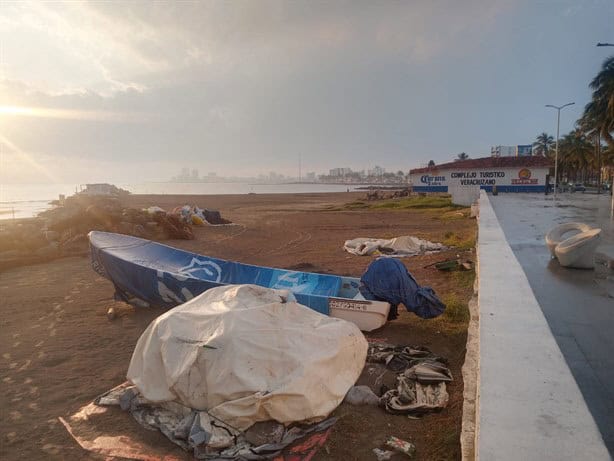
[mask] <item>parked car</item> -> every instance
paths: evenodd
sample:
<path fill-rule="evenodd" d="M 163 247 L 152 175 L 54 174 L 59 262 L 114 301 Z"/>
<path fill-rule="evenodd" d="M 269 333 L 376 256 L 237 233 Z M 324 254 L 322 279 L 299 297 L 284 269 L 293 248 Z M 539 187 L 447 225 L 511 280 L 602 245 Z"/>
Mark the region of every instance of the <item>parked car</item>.
<path fill-rule="evenodd" d="M 573 190 L 575 192 L 584 192 L 586 191 L 586 187 L 582 184 L 580 183 L 576 183 L 573 187 L 572 191 Z"/>

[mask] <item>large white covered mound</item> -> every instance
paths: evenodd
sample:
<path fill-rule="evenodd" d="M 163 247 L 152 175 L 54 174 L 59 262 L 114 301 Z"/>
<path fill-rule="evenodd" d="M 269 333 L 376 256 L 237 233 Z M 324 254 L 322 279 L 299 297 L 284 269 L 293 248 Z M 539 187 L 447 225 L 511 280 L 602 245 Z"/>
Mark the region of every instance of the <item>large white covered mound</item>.
<path fill-rule="evenodd" d="M 273 419 L 283 423 L 298 421 L 314 421 L 324 418 L 338 406 L 351 386 L 356 382 L 365 363 L 368 345 L 360 330 L 350 322 L 325 316 L 297 303 L 289 292 L 248 285 L 237 285 L 212 289 L 156 318 L 141 336 L 134 351 L 127 376 L 147 400 L 154 402 L 174 401 L 198 410 L 207 410 L 213 416 L 238 429 L 246 429 L 256 422 Z"/>

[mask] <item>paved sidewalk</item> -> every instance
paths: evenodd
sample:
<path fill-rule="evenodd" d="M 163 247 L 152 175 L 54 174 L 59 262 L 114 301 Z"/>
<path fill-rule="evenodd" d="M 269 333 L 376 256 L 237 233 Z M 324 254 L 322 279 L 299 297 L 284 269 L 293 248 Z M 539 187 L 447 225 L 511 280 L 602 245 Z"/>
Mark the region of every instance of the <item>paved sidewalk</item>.
<path fill-rule="evenodd" d="M 610 217 L 610 195 L 559 194 L 556 207 L 551 196 L 533 194 L 503 194 L 489 197 L 507 239 L 527 278 L 569 367 L 601 432 L 610 454 L 614 453 L 614 299 L 607 296 L 594 280 L 594 271 L 562 268 L 556 260 L 551 260 L 549 252 L 544 242 L 544 234 L 557 224 L 576 220 L 601 228 L 603 244 L 614 244 L 614 225 Z"/>

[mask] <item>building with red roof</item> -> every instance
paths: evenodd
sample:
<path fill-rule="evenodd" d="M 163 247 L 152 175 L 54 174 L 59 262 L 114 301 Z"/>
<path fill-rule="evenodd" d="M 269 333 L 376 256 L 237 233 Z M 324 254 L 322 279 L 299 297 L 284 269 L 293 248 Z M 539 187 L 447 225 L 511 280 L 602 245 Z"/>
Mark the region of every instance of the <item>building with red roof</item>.
<path fill-rule="evenodd" d="M 521 157 L 488 157 L 455 161 L 429 167 L 414 169 L 410 170 L 410 181 L 415 192 L 447 192 L 451 189 L 479 187 L 491 192 L 494 185 L 499 192 L 545 192 L 547 177 L 553 164 L 548 158 L 537 156 L 523 156 Z"/>

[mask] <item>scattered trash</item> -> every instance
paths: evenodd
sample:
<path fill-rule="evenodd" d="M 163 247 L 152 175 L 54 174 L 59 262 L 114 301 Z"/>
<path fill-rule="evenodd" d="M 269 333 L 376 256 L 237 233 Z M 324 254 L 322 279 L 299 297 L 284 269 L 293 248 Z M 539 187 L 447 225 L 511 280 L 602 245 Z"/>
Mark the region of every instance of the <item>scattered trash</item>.
<path fill-rule="evenodd" d="M 443 271 L 462 271 L 473 270 L 474 266 L 473 261 L 469 260 L 462 261 L 459 256 L 457 259 L 453 259 L 438 261 L 434 263 L 424 266 L 424 268 L 434 267 L 438 270 Z"/>
<path fill-rule="evenodd" d="M 157 213 L 161 213 L 166 214 L 166 211 L 160 207 L 158 206 L 151 206 L 146 209 L 145 209 L 150 215 L 154 215 Z"/>
<path fill-rule="evenodd" d="M 203 210 L 203 215 L 206 222 L 210 225 L 226 225 L 233 224 L 232 222 L 222 217 L 219 211 L 213 210 L 208 210 Z"/>
<path fill-rule="evenodd" d="M 447 366 L 447 360 L 431 352 L 428 348 L 420 346 L 398 346 L 382 343 L 369 343 L 369 347 L 367 361 L 374 363 L 384 363 L 386 367 L 396 372 L 402 372 L 415 365 L 424 362 L 437 362 Z M 453 380 L 449 374 L 450 377 L 449 381 Z"/>
<path fill-rule="evenodd" d="M 441 410 L 447 406 L 449 398 L 446 388 L 445 382 L 434 383 L 430 384 L 423 384 L 411 377 L 412 369 L 409 369 L 397 377 L 397 388 L 386 392 L 382 397 L 382 401 L 385 408 L 388 412 L 395 414 L 405 414 L 420 415 L 431 412 Z"/>
<path fill-rule="evenodd" d="M 112 321 L 113 320 L 116 318 L 116 313 L 114 308 L 112 307 L 107 310 L 107 316 L 108 320 Z"/>
<path fill-rule="evenodd" d="M 415 453 L 415 446 L 411 443 L 398 438 L 391 435 L 386 444 L 386 445 L 390 447 L 399 452 L 406 454 L 407 456 L 412 457 Z"/>
<path fill-rule="evenodd" d="M 362 256 L 365 255 L 379 255 L 393 257 L 401 257 L 412 256 L 420 254 L 428 254 L 448 249 L 442 243 L 436 243 L 410 236 L 401 236 L 391 239 L 358 238 L 351 240 L 347 240 L 344 244 L 344 249 L 349 253 Z"/>
<path fill-rule="evenodd" d="M 247 442 L 255 446 L 259 446 L 268 443 L 280 443 L 282 440 L 285 433 L 285 429 L 284 425 L 274 421 L 265 421 L 261 422 L 257 422 L 246 431 L 244 435 Z"/>
<path fill-rule="evenodd" d="M 123 433 L 117 436 L 112 424 L 117 415 L 108 411 L 109 407 L 118 406 L 130 413 L 139 424 L 148 429 L 161 431 L 169 440 L 184 450 L 192 452 L 196 459 L 216 459 L 250 461 L 270 460 L 281 461 L 309 461 L 324 444 L 330 435 L 337 418 L 329 418 L 317 423 L 285 426 L 273 421 L 258 423 L 243 433 L 201 411 L 192 410 L 171 402 L 160 404 L 149 402 L 143 399 L 134 386 L 124 383 L 102 395 L 70 417 L 59 419 L 70 434 L 83 449 L 113 459 L 120 458 L 148 461 L 162 459 L 174 460 L 181 459 L 172 448 L 159 445 L 150 446 L 147 440 L 135 434 Z"/>
<path fill-rule="evenodd" d="M 357 386 L 354 386 L 349 390 L 344 399 L 344 401 L 352 405 L 377 405 L 380 403 L 380 399 L 368 386 L 361 385 Z"/>
<path fill-rule="evenodd" d="M 179 216 L 182 221 L 188 224 L 191 224 L 199 226 L 210 225 L 226 225 L 233 224 L 232 222 L 222 217 L 219 211 L 213 210 L 202 209 L 194 205 L 185 205 L 180 207 L 176 207 L 172 212 L 173 215 Z"/>
<path fill-rule="evenodd" d="M 408 346 L 395 346 L 379 343 L 381 344 L 369 344 L 368 362 L 384 363 L 386 367 L 398 373 L 397 378 L 396 389 L 386 390 L 379 401 L 388 412 L 396 414 L 409 414 L 415 416 L 419 416 L 425 413 L 441 410 L 447 406 L 449 396 L 445 384 L 453 379 L 446 360 L 434 354 L 428 349 L 424 347 Z"/>
<path fill-rule="evenodd" d="M 325 431 L 333 426 L 338 418 L 329 418 L 314 424 L 291 425 L 287 427 L 275 421 L 265 421 L 256 423 L 244 431 L 238 429 L 205 411 L 200 411 L 184 406 L 177 402 L 151 402 L 145 399 L 135 387 L 126 382 L 96 399 L 93 404 L 104 406 L 120 406 L 124 411 L 128 411 L 140 425 L 148 429 L 159 430 L 172 442 L 187 451 L 192 451 L 196 459 L 211 459 L 265 460 L 275 458 L 285 448 L 309 434 Z"/>
<path fill-rule="evenodd" d="M 373 451 L 378 461 L 387 461 L 391 459 L 394 454 L 394 451 L 382 450 L 378 448 L 374 448 Z"/>
<path fill-rule="evenodd" d="M 386 301 L 391 304 L 388 320 L 398 318 L 398 304 L 404 304 L 407 310 L 414 313 L 422 318 L 433 318 L 442 314 L 446 307 L 430 287 L 421 287 L 401 262 L 395 259 L 379 258 L 371 263 L 361 278 L 360 293 L 368 300 Z"/>
<path fill-rule="evenodd" d="M 194 239 L 193 226 L 217 225 L 234 225 L 231 221 L 223 218 L 219 211 L 202 209 L 194 205 L 185 205 L 177 208 L 170 213 L 158 206 L 153 206 L 143 209 L 130 208 L 123 205 L 129 193 L 109 184 L 96 184 L 75 195 L 53 202 L 55 207 L 40 213 L 39 217 L 17 222 L 4 221 L 0 229 L 0 269 L 34 261 L 74 255 L 86 254 L 89 249 L 86 235 L 93 230 L 113 232 L 154 240 L 179 239 Z"/>

